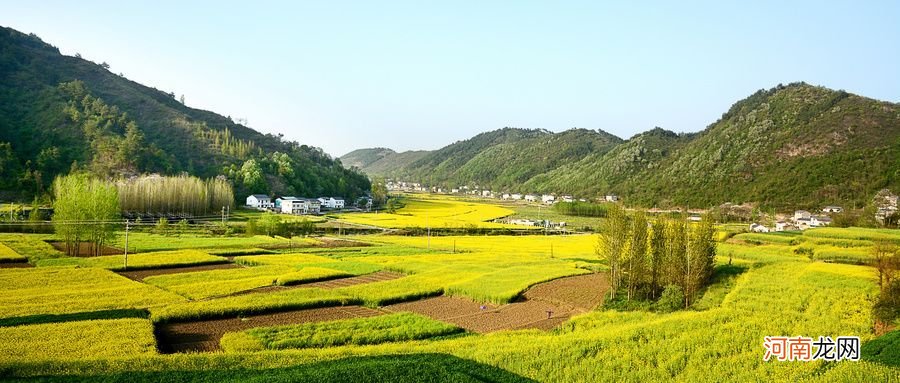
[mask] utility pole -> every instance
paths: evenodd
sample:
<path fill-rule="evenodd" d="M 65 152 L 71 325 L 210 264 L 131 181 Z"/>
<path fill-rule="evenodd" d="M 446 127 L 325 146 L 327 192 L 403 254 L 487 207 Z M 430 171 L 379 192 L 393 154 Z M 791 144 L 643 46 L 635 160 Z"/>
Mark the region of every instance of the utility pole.
<path fill-rule="evenodd" d="M 225 221 L 225 206 L 223 206 L 221 212 L 222 222 L 224 225 Z"/>
<path fill-rule="evenodd" d="M 427 249 L 430 250 L 430 227 L 428 224 L 428 217 L 426 214 L 425 221 L 426 219 L 427 238 Z"/>
<path fill-rule="evenodd" d="M 128 236 L 130 227 L 130 223 L 127 219 L 125 222 L 125 234 L 124 255 L 124 270 L 127 270 L 128 260 Z"/>

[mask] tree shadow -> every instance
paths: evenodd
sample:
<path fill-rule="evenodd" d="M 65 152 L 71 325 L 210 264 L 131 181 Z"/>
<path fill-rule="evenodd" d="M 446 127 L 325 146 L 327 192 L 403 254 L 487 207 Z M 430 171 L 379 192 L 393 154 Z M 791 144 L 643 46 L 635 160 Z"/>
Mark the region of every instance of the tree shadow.
<path fill-rule="evenodd" d="M 146 382 L 288 382 L 484 382 L 535 382 L 503 369 L 445 354 L 408 354 L 358 357 L 351 357 L 337 360 L 311 363 L 290 367 L 258 370 L 248 369 L 197 371 L 187 371 L 125 372 L 106 375 L 41 377 L 24 380 L 27 381 L 56 382 L 70 381 L 89 382 L 112 382 L 127 381 L 131 383 Z"/>

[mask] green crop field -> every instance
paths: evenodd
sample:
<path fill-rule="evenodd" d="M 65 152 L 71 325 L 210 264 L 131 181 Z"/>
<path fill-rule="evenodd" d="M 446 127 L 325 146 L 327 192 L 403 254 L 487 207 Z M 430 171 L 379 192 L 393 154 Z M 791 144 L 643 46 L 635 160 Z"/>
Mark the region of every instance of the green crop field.
<path fill-rule="evenodd" d="M 56 258 L 65 256 L 44 240 L 50 239 L 51 235 L 37 234 L 18 234 L 4 233 L 0 235 L 0 242 L 19 254 L 27 258 L 33 262 L 43 259 Z"/>
<path fill-rule="evenodd" d="M 21 262 L 27 260 L 27 258 L 11 249 L 11 248 L 1 243 L 0 244 L 0 263 L 7 262 Z"/>
<path fill-rule="evenodd" d="M 148 285 L 135 282 L 106 270 L 91 268 L 63 268 L 50 267 L 29 269 L 0 269 L 0 289 L 6 293 L 0 298 L 0 323 L 26 323 L 54 315 L 153 307 L 184 301 L 183 298 Z"/>
<path fill-rule="evenodd" d="M 129 254 L 127 261 L 127 270 L 134 270 L 197 265 L 217 264 L 228 262 L 225 258 L 214 256 L 198 250 L 177 250 L 160 252 Z M 37 266 L 71 266 L 105 268 L 111 270 L 122 270 L 126 268 L 124 255 L 113 255 L 109 256 L 89 257 L 69 257 L 43 260 L 37 262 Z"/>
<path fill-rule="evenodd" d="M 308 247 L 277 254 L 257 253 L 251 241 L 240 245 L 136 254 L 146 267 L 165 267 L 217 257 L 206 252 L 238 255 L 233 261 L 243 267 L 152 275 L 137 283 L 113 273 L 122 257 L 42 259 L 36 269 L 0 269 L 0 288 L 7 292 L 0 301 L 0 370 L 10 376 L 74 375 L 84 380 L 107 378 L 140 381 L 238 378 L 242 377 L 333 376 L 333 371 L 358 371 L 361 367 L 378 369 L 386 380 L 405 380 L 395 367 L 408 358 L 418 358 L 424 366 L 446 366 L 445 376 L 452 376 L 462 361 L 487 380 L 588 381 L 718 381 L 723 375 L 734 381 L 889 381 L 900 373 L 893 351 L 897 332 L 877 338 L 872 329 L 871 304 L 877 290 L 873 268 L 860 264 L 870 260 L 873 241 L 892 238 L 893 232 L 852 229 L 809 230 L 790 234 L 746 234 L 718 244 L 717 280 L 691 308 L 670 313 L 599 309 L 575 316 L 552 330 L 508 330 L 485 334 L 461 333 L 458 327 L 414 314 L 388 314 L 367 318 L 256 327 L 226 334 L 220 342 L 225 353 L 158 354 L 151 325 L 360 304 L 375 309 L 397 302 L 408 302 L 443 294 L 494 306 L 516 301 L 529 287 L 544 281 L 606 270 L 608 266 L 595 255 L 597 235 L 459 236 L 431 237 L 376 235 L 346 237 L 369 246 L 332 248 Z M 771 335 L 858 335 L 863 341 L 863 362 L 763 362 L 762 338 Z M 370 274 L 380 270 L 397 272 L 393 278 L 330 288 L 303 286 L 314 281 Z M 250 290 L 274 285 L 291 285 L 285 288 Z"/>
<path fill-rule="evenodd" d="M 409 341 L 449 335 L 462 332 L 460 328 L 419 315 L 410 313 L 397 313 L 381 316 L 286 326 L 255 328 L 241 332 L 226 334 L 221 341 L 223 349 L 227 352 L 259 351 L 269 349 L 292 349 L 376 344 L 392 342 Z"/>

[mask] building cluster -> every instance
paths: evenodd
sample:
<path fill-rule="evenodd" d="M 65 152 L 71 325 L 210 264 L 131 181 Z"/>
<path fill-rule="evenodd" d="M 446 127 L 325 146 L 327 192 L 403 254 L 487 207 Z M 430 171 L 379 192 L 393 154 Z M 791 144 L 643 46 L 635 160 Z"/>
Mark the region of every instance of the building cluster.
<path fill-rule="evenodd" d="M 773 231 L 777 232 L 786 231 L 806 230 L 810 228 L 826 226 L 832 224 L 832 219 L 828 214 L 842 213 L 844 208 L 837 206 L 827 206 L 821 209 L 821 214 L 814 214 L 805 210 L 798 210 L 789 218 L 776 221 L 773 227 L 768 227 L 758 223 L 754 223 L 750 224 L 749 231 L 754 232 L 766 233 Z"/>
<path fill-rule="evenodd" d="M 534 227 L 540 227 L 550 229 L 562 229 L 566 227 L 566 222 L 554 222 L 547 220 L 516 219 L 511 219 L 506 222 L 509 224 L 525 226 Z"/>
<path fill-rule="evenodd" d="M 448 189 L 436 186 L 428 187 L 416 182 L 396 181 L 389 180 L 386 183 L 387 190 L 392 191 L 415 192 L 426 192 L 448 194 L 459 194 L 487 198 L 491 198 L 512 201 L 521 201 L 537 203 L 539 202 L 548 205 L 558 202 L 588 202 L 588 199 L 582 198 L 577 198 L 571 195 L 510 193 L 506 192 L 500 193 L 495 193 L 494 191 L 477 186 L 461 186 Z M 619 202 L 619 197 L 614 194 L 607 194 L 596 199 L 601 202 Z"/>
<path fill-rule="evenodd" d="M 323 210 L 338 210 L 346 208 L 344 198 L 336 197 L 305 198 L 290 196 L 280 196 L 273 199 L 270 196 L 261 194 L 255 194 L 247 197 L 246 202 L 246 206 L 254 209 L 278 212 L 285 214 L 301 215 L 312 214 L 318 214 Z"/>
<path fill-rule="evenodd" d="M 893 194 L 889 189 L 883 189 L 877 193 L 873 200 L 876 209 L 875 218 L 879 223 L 884 224 L 887 217 L 890 217 L 898 213 L 898 200 L 900 200 L 897 195 Z"/>

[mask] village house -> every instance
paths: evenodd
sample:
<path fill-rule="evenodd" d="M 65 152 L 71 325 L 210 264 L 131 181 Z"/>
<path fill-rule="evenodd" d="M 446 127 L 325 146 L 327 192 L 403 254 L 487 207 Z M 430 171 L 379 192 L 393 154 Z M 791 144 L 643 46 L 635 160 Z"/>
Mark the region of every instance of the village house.
<path fill-rule="evenodd" d="M 689 221 L 694 222 L 698 222 L 702 221 L 702 220 L 701 216 L 697 215 L 690 215 L 688 218 Z"/>
<path fill-rule="evenodd" d="M 251 207 L 257 209 L 264 210 L 269 209 L 274 207 L 274 203 L 268 195 L 258 194 L 254 194 L 246 197 L 246 206 Z"/>
<path fill-rule="evenodd" d="M 771 232 L 769 228 L 763 225 L 756 223 L 751 223 L 749 227 L 750 231 L 753 232 L 762 233 L 766 233 Z"/>
<path fill-rule="evenodd" d="M 285 214 L 299 215 L 306 214 L 318 214 L 321 208 L 321 204 L 318 199 L 313 199 L 290 197 L 282 197 L 280 204 L 280 211 Z"/>
<path fill-rule="evenodd" d="M 481 192 L 481 196 L 484 197 L 491 198 L 493 197 L 493 193 L 489 190 L 484 190 Z"/>
<path fill-rule="evenodd" d="M 547 204 L 553 204 L 555 201 L 555 196 L 551 194 L 545 194 L 541 196 L 541 199 L 542 203 Z"/>
<path fill-rule="evenodd" d="M 809 211 L 803 210 L 796 210 L 793 217 L 794 221 L 799 220 L 808 220 L 811 218 L 811 214 Z"/>
<path fill-rule="evenodd" d="M 508 222 L 511 224 L 516 225 L 531 226 L 535 226 L 537 225 L 537 221 L 532 220 L 528 219 L 513 219 Z"/>
<path fill-rule="evenodd" d="M 605 196 L 605 201 L 608 202 L 617 202 L 619 199 L 620 198 L 616 195 L 612 194 Z"/>
<path fill-rule="evenodd" d="M 501 195 L 501 199 L 503 200 L 507 200 L 511 199 L 511 195 L 509 193 L 505 193 Z"/>
<path fill-rule="evenodd" d="M 574 197 L 570 195 L 564 195 L 560 197 L 563 202 L 568 202 L 570 203 L 575 201 Z"/>
<path fill-rule="evenodd" d="M 460 189 L 458 188 L 452 188 L 451 191 L 451 193 L 458 194 L 460 191 Z"/>
<path fill-rule="evenodd" d="M 524 200 L 530 202 L 536 202 L 538 197 L 535 195 L 530 194 L 526 194 L 524 197 Z"/>
<path fill-rule="evenodd" d="M 778 232 L 787 231 L 794 231 L 799 230 L 799 228 L 791 223 L 787 221 L 778 221 L 775 223 L 775 227 L 774 231 Z"/>
<path fill-rule="evenodd" d="M 839 206 L 825 206 L 822 210 L 823 213 L 841 213 L 843 210 L 843 208 Z"/>
<path fill-rule="evenodd" d="M 513 200 L 521 200 L 523 198 L 522 194 L 514 193 L 509 197 Z"/>
<path fill-rule="evenodd" d="M 337 197 L 321 197 L 317 199 L 321 207 L 329 209 L 343 209 L 345 206 L 345 202 L 343 198 Z"/>

